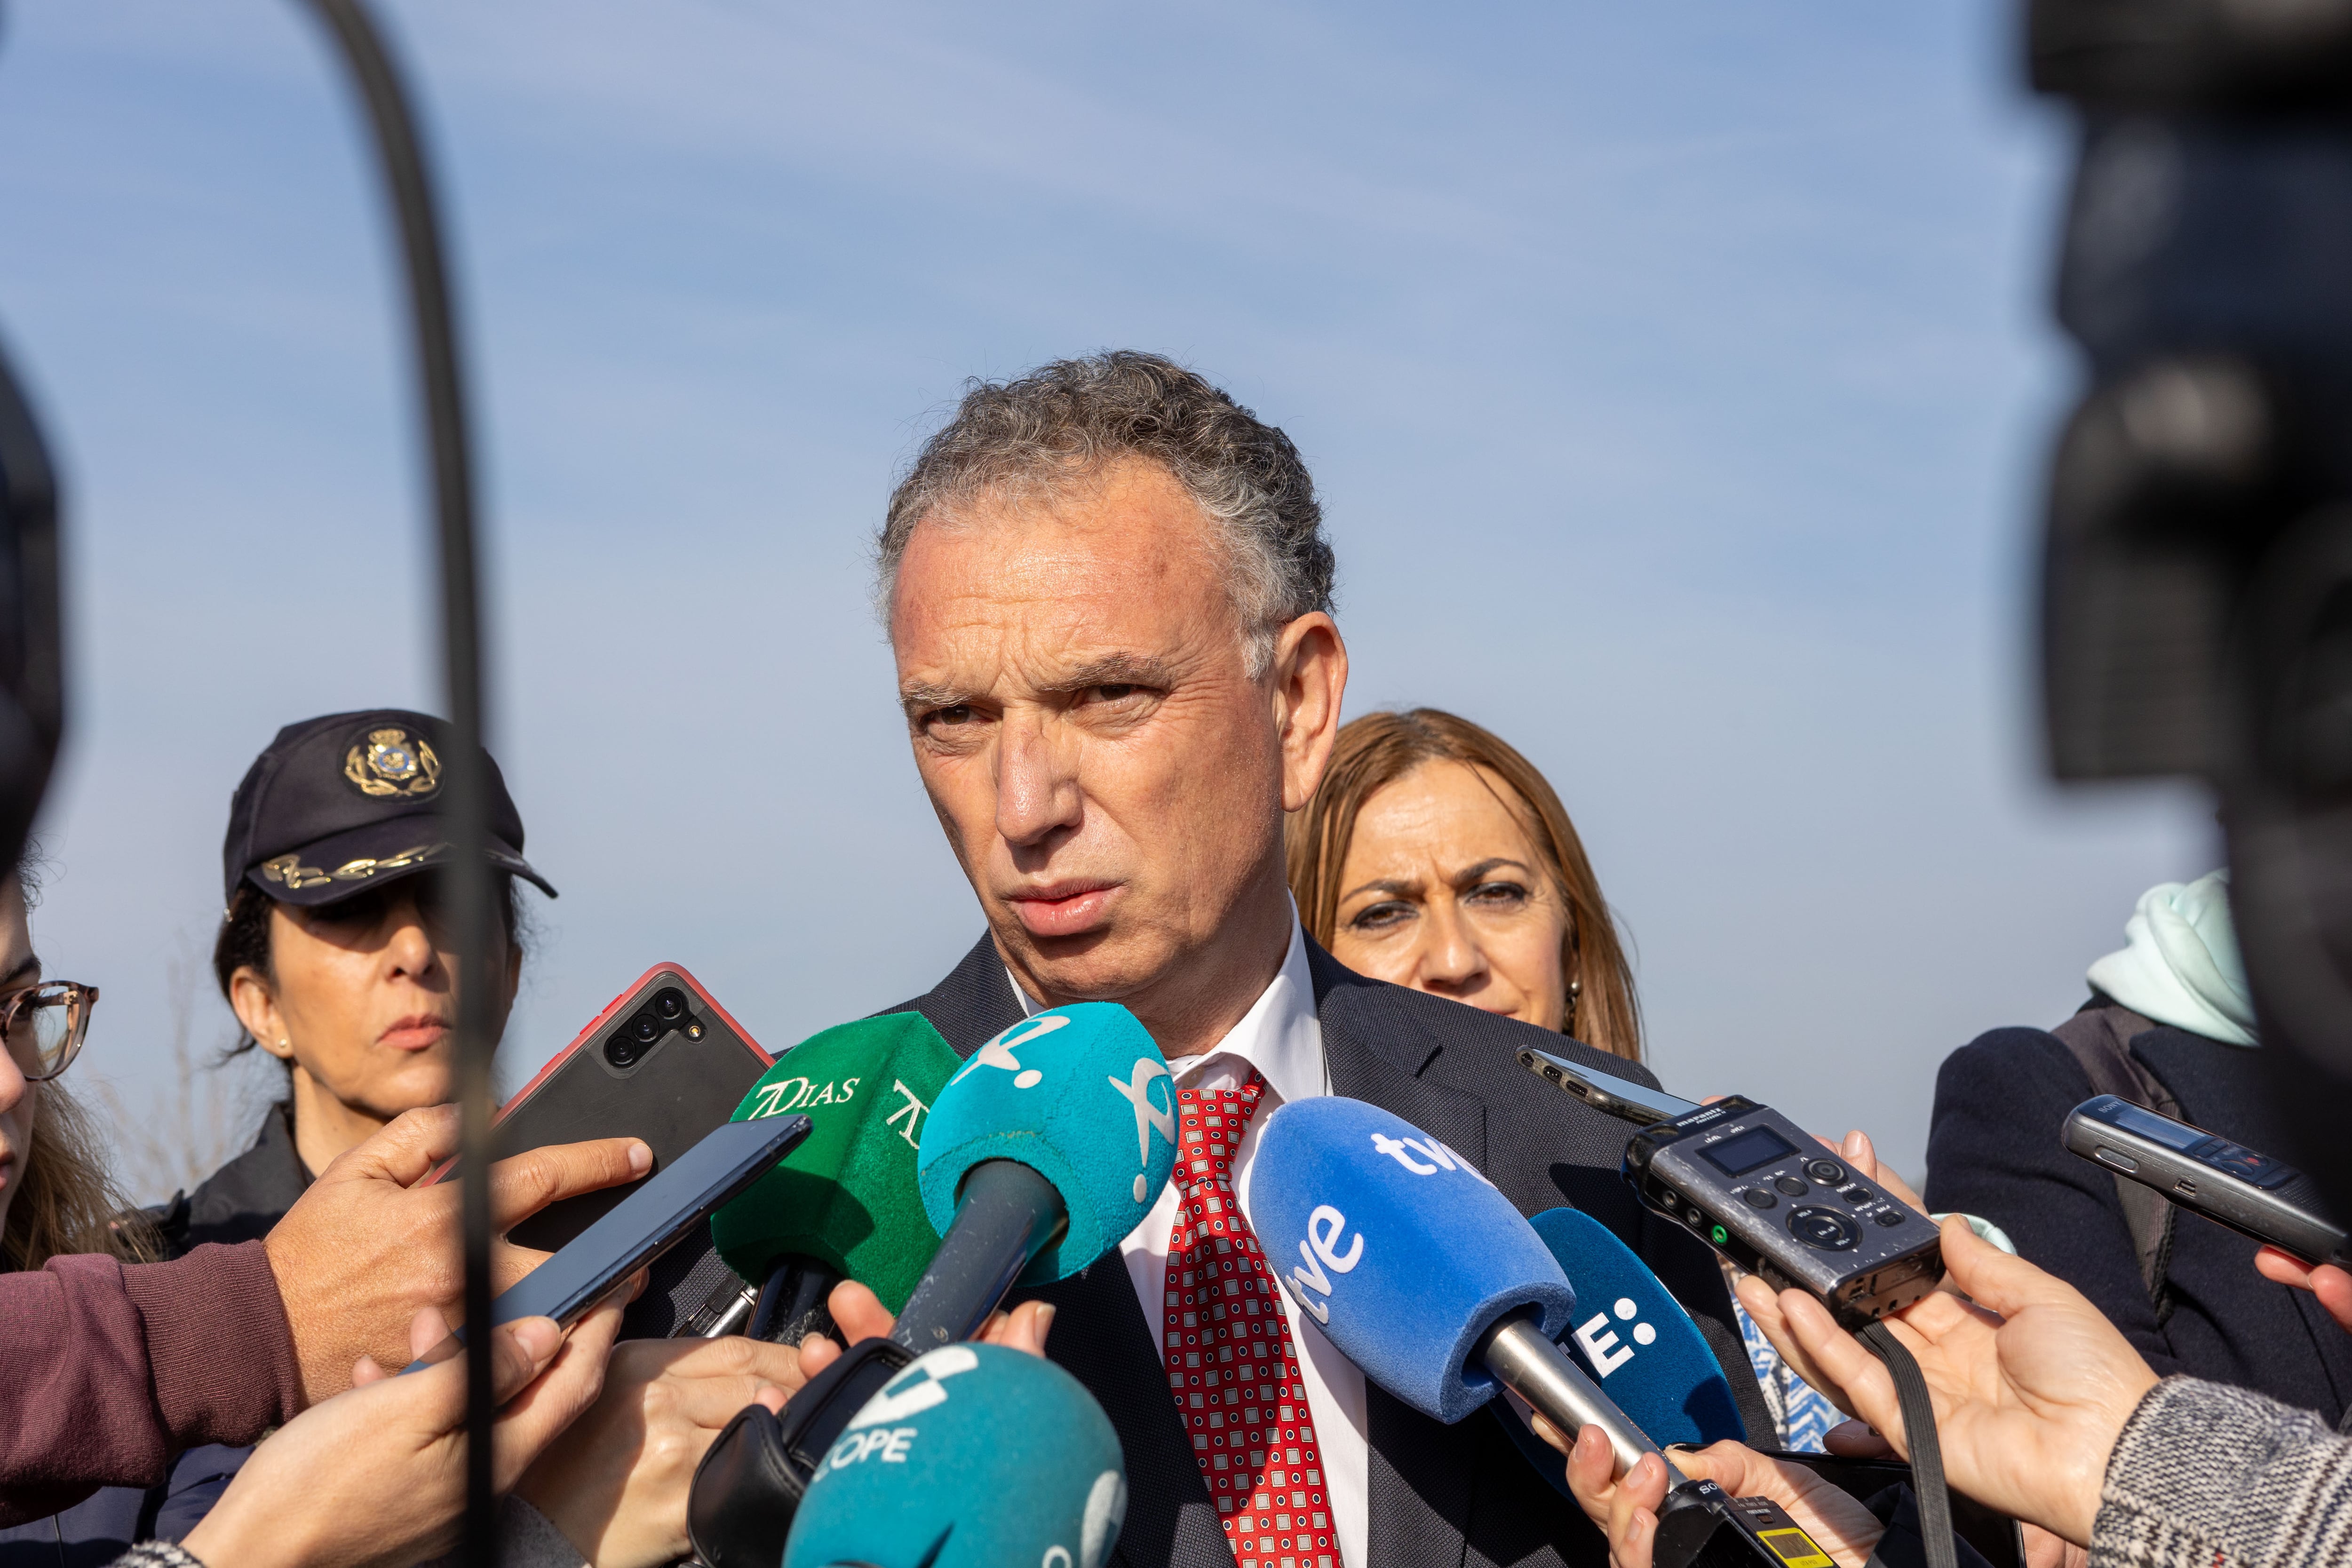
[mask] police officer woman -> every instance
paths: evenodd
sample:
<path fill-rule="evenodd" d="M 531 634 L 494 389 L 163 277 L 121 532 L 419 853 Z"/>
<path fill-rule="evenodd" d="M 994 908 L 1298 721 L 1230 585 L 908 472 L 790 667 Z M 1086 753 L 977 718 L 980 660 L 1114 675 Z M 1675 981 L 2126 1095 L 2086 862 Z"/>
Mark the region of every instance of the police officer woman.
<path fill-rule="evenodd" d="M 439 815 L 445 731 L 438 721 L 413 711 L 383 710 L 324 716 L 285 727 L 253 763 L 234 795 L 224 853 L 225 910 L 214 952 L 215 978 L 246 1034 L 238 1051 L 258 1047 L 286 1064 L 288 1093 L 269 1110 L 255 1144 L 166 1210 L 161 1227 L 172 1249 L 263 1236 L 324 1166 L 404 1111 L 452 1098 L 457 971 L 435 869 L 449 853 Z M 501 1030 L 521 972 L 515 878 L 554 890 L 523 858 L 524 826 L 495 762 L 487 760 L 491 808 L 489 856 L 500 916 L 488 983 Z"/>

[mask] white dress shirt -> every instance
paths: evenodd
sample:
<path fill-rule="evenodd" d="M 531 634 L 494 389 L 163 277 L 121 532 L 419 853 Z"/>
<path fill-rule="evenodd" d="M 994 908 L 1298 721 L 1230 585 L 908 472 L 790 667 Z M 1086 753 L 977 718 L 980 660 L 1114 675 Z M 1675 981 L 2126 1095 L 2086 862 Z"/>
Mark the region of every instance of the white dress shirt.
<path fill-rule="evenodd" d="M 1177 1087 L 1206 1090 L 1240 1088 L 1254 1068 L 1267 1086 L 1233 1162 L 1235 1194 L 1245 1219 L 1253 1215 L 1251 1178 L 1259 1130 L 1275 1109 L 1290 1100 L 1323 1096 L 1331 1092 L 1302 930 L 1294 907 L 1292 935 L 1282 968 L 1239 1023 L 1209 1052 L 1169 1063 Z M 1319 1445 L 1337 1545 L 1348 1568 L 1368 1564 L 1368 1442 L 1365 1381 L 1361 1373 L 1332 1346 L 1312 1317 L 1300 1314 L 1287 1294 L 1276 1286 L 1275 1296 L 1280 1302 L 1296 1348 Z M 1168 1250 L 1181 1194 L 1171 1179 L 1145 1219 L 1120 1243 L 1120 1251 L 1158 1355 Z M 1043 1009 L 1013 983 L 1025 1016 Z"/>

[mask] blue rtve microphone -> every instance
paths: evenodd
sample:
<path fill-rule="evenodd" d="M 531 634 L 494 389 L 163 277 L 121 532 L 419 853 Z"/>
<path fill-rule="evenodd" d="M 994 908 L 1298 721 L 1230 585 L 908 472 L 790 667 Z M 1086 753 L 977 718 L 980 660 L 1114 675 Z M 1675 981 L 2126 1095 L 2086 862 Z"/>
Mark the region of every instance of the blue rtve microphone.
<path fill-rule="evenodd" d="M 1453 1424 L 1507 1387 L 1570 1438 L 1591 1425 L 1609 1437 L 1620 1474 L 1657 1447 L 1553 1339 L 1570 1323 L 1576 1298 L 1558 1260 L 1527 1219 L 1462 1156 L 1397 1116 L 1360 1101 L 1327 1097 L 1283 1105 L 1264 1124 L 1252 1176 L 1252 1220 L 1286 1291 L 1369 1379 L 1425 1415 Z M 1688 1479 L 1662 1455 L 1670 1488 L 1659 1511 L 1654 1561 L 1663 1568 L 1723 1564 L 1825 1564 L 1831 1560 L 1783 1510 L 1764 1498 L 1732 1499 L 1712 1481 Z"/>
<path fill-rule="evenodd" d="M 886 1338 L 860 1342 L 797 1393 L 780 1416 L 749 1405 L 716 1438 L 699 1464 L 689 1498 L 688 1535 L 709 1568 L 776 1568 L 788 1527 L 814 1473 L 862 1405 L 920 1354 L 975 1335 L 1013 1283 L 1045 1284 L 1076 1273 L 1114 1249 L 1148 1211 L 1172 1172 L 1177 1133 L 1173 1084 L 1157 1045 L 1129 1012 L 1115 1004 L 1080 1004 L 1035 1014 L 982 1045 L 941 1088 L 922 1123 L 915 1174 L 926 1214 L 943 1237 Z"/>
<path fill-rule="evenodd" d="M 1486 1334 L 1507 1319 L 1530 1325 L 1547 1342 L 1566 1328 L 1578 1298 L 1556 1260 L 1517 1211 L 1464 1158 L 1402 1119 L 1364 1102 L 1327 1096 L 1284 1104 L 1263 1125 L 1252 1177 L 1252 1218 L 1272 1267 L 1298 1304 L 1371 1380 L 1422 1413 L 1451 1425 L 1485 1404 L 1498 1388 L 1478 1352 Z"/>
<path fill-rule="evenodd" d="M 986 1344 L 956 1344 L 929 1352 L 912 1363 L 861 1407 L 817 1467 L 784 1547 L 784 1568 L 993 1568 L 1002 1563 L 1098 1568 L 1108 1561 L 1124 1517 L 1127 1497 L 1121 1449 L 1105 1414 L 1076 1380 L 1050 1362 Z"/>

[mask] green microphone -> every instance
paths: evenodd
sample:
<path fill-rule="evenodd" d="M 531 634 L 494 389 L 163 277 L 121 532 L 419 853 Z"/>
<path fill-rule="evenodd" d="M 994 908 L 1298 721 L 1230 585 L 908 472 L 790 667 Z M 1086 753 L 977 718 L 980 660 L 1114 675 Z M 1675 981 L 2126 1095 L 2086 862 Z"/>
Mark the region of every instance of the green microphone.
<path fill-rule="evenodd" d="M 765 1281 L 751 1332 L 755 1336 L 794 1344 L 809 1331 L 831 1331 L 824 1297 L 843 1278 L 862 1281 L 895 1313 L 902 1308 L 940 1244 L 922 1205 L 915 1166 L 925 1122 L 940 1090 L 963 1064 L 940 1035 L 918 1013 L 875 1016 L 823 1031 L 787 1052 L 755 1084 L 732 1115 L 735 1121 L 804 1114 L 814 1123 L 811 1134 L 766 1176 L 712 1216 L 712 1235 L 723 1260 L 741 1279 Z"/>

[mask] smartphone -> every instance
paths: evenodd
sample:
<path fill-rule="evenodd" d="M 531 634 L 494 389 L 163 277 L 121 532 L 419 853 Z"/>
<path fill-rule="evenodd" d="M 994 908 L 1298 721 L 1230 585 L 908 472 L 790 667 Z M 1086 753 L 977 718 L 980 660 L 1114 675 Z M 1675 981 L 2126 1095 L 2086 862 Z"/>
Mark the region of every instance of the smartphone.
<path fill-rule="evenodd" d="M 2326 1216 L 2315 1184 L 2296 1168 L 2218 1135 L 2112 1096 L 2102 1094 L 2078 1106 L 2067 1116 L 2063 1135 L 2068 1151 L 2161 1193 L 2172 1203 L 2256 1240 L 2277 1247 L 2310 1264 L 2352 1265 L 2347 1233 Z"/>
<path fill-rule="evenodd" d="M 492 1130 L 494 1160 L 543 1146 L 616 1136 L 635 1136 L 651 1146 L 656 1174 L 729 1119 L 773 1059 L 681 964 L 656 964 L 619 995 L 502 1106 Z M 624 1186 L 583 1194 L 550 1205 L 509 1232 L 513 1243 L 543 1251 L 558 1251 L 615 1207 L 633 1189 Z"/>
<path fill-rule="evenodd" d="M 1636 1125 L 1648 1126 L 1701 1110 L 1700 1102 L 1690 1101 L 1627 1079 L 1583 1067 L 1548 1052 L 1529 1047 L 1517 1053 L 1521 1066 L 1600 1110 Z"/>
<path fill-rule="evenodd" d="M 567 1329 L 630 1274 L 646 1267 L 771 1170 L 809 1133 L 813 1123 L 805 1115 L 724 1123 L 654 1174 L 625 1190 L 626 1196 L 492 1303 L 493 1324 L 545 1315 Z M 450 1358 L 463 1342 L 461 1330 L 411 1364 L 407 1371 Z"/>

